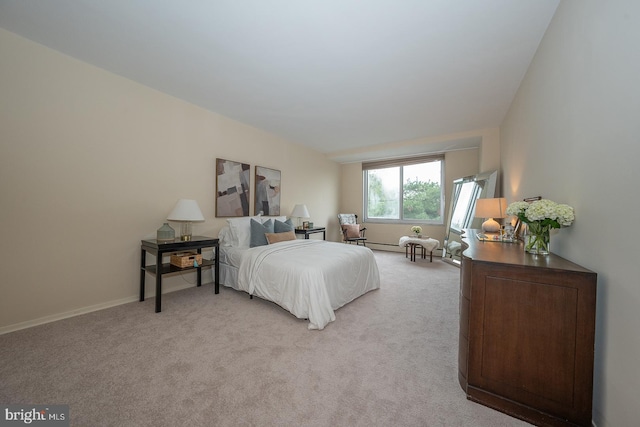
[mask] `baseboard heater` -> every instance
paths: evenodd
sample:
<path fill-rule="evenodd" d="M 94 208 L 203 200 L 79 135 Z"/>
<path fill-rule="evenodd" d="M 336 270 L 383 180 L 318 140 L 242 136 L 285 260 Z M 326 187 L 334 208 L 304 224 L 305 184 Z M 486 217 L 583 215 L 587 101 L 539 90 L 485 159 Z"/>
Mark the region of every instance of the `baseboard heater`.
<path fill-rule="evenodd" d="M 381 245 L 386 246 L 392 246 L 399 247 L 399 245 L 397 243 L 393 244 L 388 243 L 372 242 L 367 240 L 366 243 L 367 244 Z"/>
<path fill-rule="evenodd" d="M 374 242 L 367 240 L 366 243 L 366 245 L 377 245 L 386 246 L 401 247 L 396 243 L 388 243 Z M 434 252 L 438 252 L 438 251 L 442 252 L 442 248 L 438 248 L 433 251 Z"/>
<path fill-rule="evenodd" d="M 397 247 L 401 247 L 396 243 L 385 243 L 368 241 L 367 239 L 366 244 L 367 246 L 371 245 L 390 246 Z M 434 252 L 442 252 L 442 248 L 438 248 L 433 251 Z"/>

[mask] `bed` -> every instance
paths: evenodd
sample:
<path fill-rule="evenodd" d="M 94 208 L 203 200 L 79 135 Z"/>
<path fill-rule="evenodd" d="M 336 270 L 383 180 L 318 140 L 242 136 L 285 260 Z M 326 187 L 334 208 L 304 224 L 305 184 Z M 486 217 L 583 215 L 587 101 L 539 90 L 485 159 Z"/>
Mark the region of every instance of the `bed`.
<path fill-rule="evenodd" d="M 287 231 L 292 239 L 277 238 L 272 243 L 251 245 L 252 237 L 261 233 L 256 223 L 267 224 L 270 220 L 262 216 L 228 219 L 229 226 L 223 228 L 220 233 L 220 281 L 223 285 L 278 304 L 298 318 L 309 320 L 308 328 L 322 330 L 329 323 L 335 320 L 334 311 L 364 294 L 380 287 L 379 271 L 372 251 L 366 247 L 313 239 L 295 239 L 294 231 Z M 281 226 L 272 233 L 264 233 L 271 237 L 275 234 L 284 233 Z M 287 224 L 279 217 L 271 220 L 276 224 Z M 251 223 L 252 229 L 248 225 L 252 219 L 255 223 Z"/>

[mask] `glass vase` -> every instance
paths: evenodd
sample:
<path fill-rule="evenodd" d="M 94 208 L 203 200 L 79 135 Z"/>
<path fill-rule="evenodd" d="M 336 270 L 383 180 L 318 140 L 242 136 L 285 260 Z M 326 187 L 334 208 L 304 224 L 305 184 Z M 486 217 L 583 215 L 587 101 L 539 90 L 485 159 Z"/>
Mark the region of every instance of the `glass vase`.
<path fill-rule="evenodd" d="M 528 226 L 528 233 L 525 239 L 525 252 L 533 254 L 544 255 L 548 255 L 550 252 L 550 226 L 546 226 L 536 223 L 530 223 Z"/>

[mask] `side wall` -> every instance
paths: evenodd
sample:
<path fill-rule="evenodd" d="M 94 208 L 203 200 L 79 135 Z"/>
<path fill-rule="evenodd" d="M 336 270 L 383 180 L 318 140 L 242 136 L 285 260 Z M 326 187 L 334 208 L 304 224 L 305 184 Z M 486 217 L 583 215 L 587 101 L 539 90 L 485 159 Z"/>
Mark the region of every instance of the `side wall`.
<path fill-rule="evenodd" d="M 74 59 L 0 29 L 0 200 L 0 223 L 4 228 L 0 242 L 0 333 L 76 313 L 134 300 L 138 292 L 140 239 L 153 237 L 179 198 L 192 198 L 198 201 L 207 221 L 194 224 L 194 233 L 215 236 L 226 221 L 215 217 L 215 158 L 223 158 L 251 164 L 252 198 L 254 166 L 258 165 L 280 170 L 282 174 L 282 215 L 289 215 L 295 203 L 306 203 L 316 224 L 336 227 L 339 196 L 339 166 L 319 153 L 198 107 Z M 195 283 L 195 273 L 166 277 L 166 291 Z M 211 273 L 205 273 L 203 282 L 211 281 Z M 153 296 L 153 286 L 148 286 L 148 294 Z"/>
<path fill-rule="evenodd" d="M 637 258 L 640 229 L 634 223 L 640 211 L 640 199 L 638 195 L 640 147 L 637 142 L 640 131 L 640 51 L 637 44 L 640 39 L 640 3 L 636 1 L 563 0 L 544 38 L 501 128 L 503 192 L 509 201 L 537 195 L 573 206 L 576 212 L 575 224 L 552 235 L 552 251 L 598 273 L 598 293 L 593 420 L 598 427 L 608 427 L 637 425 L 640 415 L 636 390 L 640 389 L 640 370 L 636 367 L 640 356 L 640 343 L 638 332 L 640 325 L 640 271 Z"/>

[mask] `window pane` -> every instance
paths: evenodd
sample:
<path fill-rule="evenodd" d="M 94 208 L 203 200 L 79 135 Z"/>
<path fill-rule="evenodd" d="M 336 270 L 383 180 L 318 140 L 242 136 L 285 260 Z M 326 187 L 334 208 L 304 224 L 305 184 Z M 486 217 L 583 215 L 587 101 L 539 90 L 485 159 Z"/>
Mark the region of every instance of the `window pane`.
<path fill-rule="evenodd" d="M 473 191 L 476 185 L 476 183 L 472 181 L 463 183 L 459 193 L 458 198 L 455 202 L 455 206 L 452 215 L 451 224 L 451 228 L 460 232 L 463 228 L 468 228 L 471 222 L 469 206 L 472 200 L 474 195 Z"/>
<path fill-rule="evenodd" d="M 408 220 L 429 220 L 431 221 L 440 220 L 442 212 L 441 205 L 442 201 L 441 192 L 441 161 L 436 161 L 420 164 L 403 166 L 403 219 Z"/>
<path fill-rule="evenodd" d="M 382 222 L 397 222 L 439 224 L 443 223 L 443 208 L 442 177 L 444 163 L 443 159 L 419 159 L 424 163 L 416 163 L 415 159 L 405 159 L 401 161 L 396 161 L 394 165 L 371 165 L 363 166 L 365 185 L 364 193 L 365 199 L 365 205 L 364 220 L 378 220 Z"/>
<path fill-rule="evenodd" d="M 399 219 L 399 193 L 400 171 L 400 167 L 394 167 L 390 168 L 378 169 L 367 171 L 368 194 L 367 201 L 367 218 L 394 219 Z"/>

